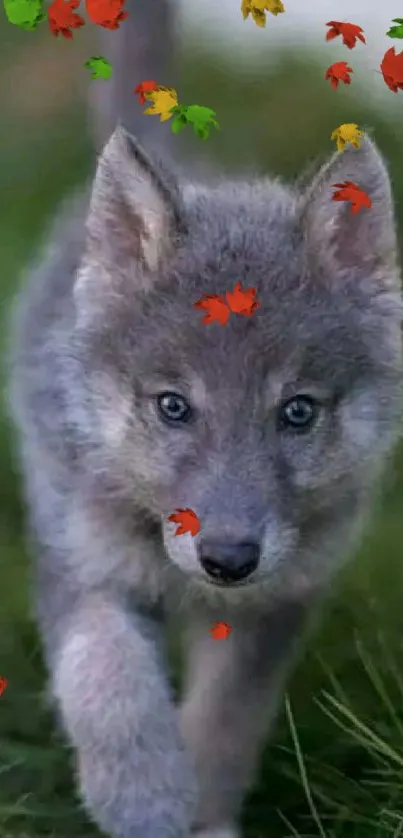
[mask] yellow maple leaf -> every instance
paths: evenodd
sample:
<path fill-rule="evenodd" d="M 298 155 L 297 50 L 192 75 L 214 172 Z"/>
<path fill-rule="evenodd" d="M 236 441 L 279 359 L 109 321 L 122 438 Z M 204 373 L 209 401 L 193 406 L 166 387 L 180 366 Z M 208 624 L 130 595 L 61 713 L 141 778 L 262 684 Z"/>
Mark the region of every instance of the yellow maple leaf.
<path fill-rule="evenodd" d="M 253 19 L 258 26 L 263 27 L 266 25 L 266 11 L 267 11 L 276 16 L 281 13 L 285 13 L 285 9 L 282 0 L 242 0 L 241 10 L 244 20 L 251 14 Z"/>
<path fill-rule="evenodd" d="M 156 115 L 160 115 L 160 121 L 166 121 L 172 117 L 171 109 L 178 105 L 178 96 L 177 91 L 173 88 L 161 87 L 160 87 L 153 91 L 147 92 L 146 97 L 149 100 L 153 103 L 144 112 L 144 114 Z"/>
<path fill-rule="evenodd" d="M 350 142 L 354 147 L 359 148 L 360 146 L 359 138 L 364 136 L 363 132 L 359 129 L 357 124 L 351 123 L 346 123 L 341 125 L 332 132 L 331 136 L 331 140 L 336 140 L 337 148 L 338 151 L 343 151 L 347 143 Z"/>

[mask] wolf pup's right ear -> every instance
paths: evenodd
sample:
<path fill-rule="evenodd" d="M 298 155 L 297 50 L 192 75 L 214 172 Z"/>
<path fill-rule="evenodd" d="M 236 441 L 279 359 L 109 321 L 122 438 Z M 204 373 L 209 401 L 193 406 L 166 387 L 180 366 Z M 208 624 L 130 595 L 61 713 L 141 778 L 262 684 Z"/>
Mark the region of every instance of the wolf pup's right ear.
<path fill-rule="evenodd" d="M 79 273 L 74 294 L 79 296 L 87 280 L 93 284 L 90 267 L 97 263 L 99 267 L 96 283 L 91 292 L 98 296 L 104 282 L 108 284 L 120 274 L 130 275 L 144 287 L 150 283 L 160 264 L 179 236 L 185 232 L 182 216 L 179 188 L 173 177 L 162 169 L 161 165 L 152 162 L 130 134 L 118 125 L 100 156 L 94 182 L 87 224 L 87 246 L 83 269 Z"/>
<path fill-rule="evenodd" d="M 334 277 L 338 283 L 343 271 L 343 283 L 357 283 L 357 273 L 362 272 L 367 289 L 395 291 L 398 286 L 397 247 L 393 200 L 390 178 L 383 158 L 375 145 L 367 135 L 361 139 L 359 148 L 348 146 L 344 151 L 335 153 L 314 178 L 300 203 L 302 227 L 315 261 L 322 265 L 324 279 L 331 282 Z M 352 213 L 348 201 L 334 202 L 332 188 L 349 182 L 357 185 L 371 197 L 372 207 L 363 207 L 361 212 Z"/>

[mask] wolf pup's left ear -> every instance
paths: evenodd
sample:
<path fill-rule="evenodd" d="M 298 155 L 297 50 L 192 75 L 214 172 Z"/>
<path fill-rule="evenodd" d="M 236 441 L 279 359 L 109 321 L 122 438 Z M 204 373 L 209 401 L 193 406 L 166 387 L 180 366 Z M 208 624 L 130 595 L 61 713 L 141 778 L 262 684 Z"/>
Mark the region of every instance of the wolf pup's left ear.
<path fill-rule="evenodd" d="M 94 182 L 87 224 L 89 251 L 99 259 L 101 265 L 126 271 L 132 266 L 142 267 L 151 273 L 157 270 L 160 263 L 172 244 L 172 240 L 182 227 L 179 190 L 172 177 L 151 161 L 130 134 L 119 125 L 105 147 L 100 157 Z"/>
<path fill-rule="evenodd" d="M 348 146 L 343 152 L 337 152 L 319 172 L 299 202 L 300 221 L 306 243 L 312 255 L 321 265 L 324 277 L 331 281 L 337 272 L 343 271 L 352 276 L 362 272 L 369 282 L 373 281 L 383 287 L 396 284 L 397 245 L 392 194 L 388 172 L 381 156 L 373 142 L 366 136 L 361 139 L 359 148 Z M 364 206 L 356 213 L 352 213 L 350 201 L 335 201 L 331 198 L 337 190 L 331 187 L 340 183 L 351 182 L 368 194 L 372 202 L 371 208 Z"/>

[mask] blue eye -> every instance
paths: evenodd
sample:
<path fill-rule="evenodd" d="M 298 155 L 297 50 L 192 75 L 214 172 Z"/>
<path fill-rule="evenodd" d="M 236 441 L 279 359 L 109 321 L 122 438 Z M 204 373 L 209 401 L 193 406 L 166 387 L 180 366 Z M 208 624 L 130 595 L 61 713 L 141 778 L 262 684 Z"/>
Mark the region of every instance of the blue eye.
<path fill-rule="evenodd" d="M 317 417 L 318 411 L 317 403 L 310 396 L 301 395 L 292 398 L 285 402 L 281 407 L 279 413 L 280 424 L 284 428 L 291 428 L 297 430 L 301 430 L 306 429 L 314 423 Z"/>
<path fill-rule="evenodd" d="M 157 396 L 158 408 L 162 418 L 171 422 L 186 422 L 190 418 L 191 410 L 190 405 L 184 397 L 174 392 L 165 392 Z"/>

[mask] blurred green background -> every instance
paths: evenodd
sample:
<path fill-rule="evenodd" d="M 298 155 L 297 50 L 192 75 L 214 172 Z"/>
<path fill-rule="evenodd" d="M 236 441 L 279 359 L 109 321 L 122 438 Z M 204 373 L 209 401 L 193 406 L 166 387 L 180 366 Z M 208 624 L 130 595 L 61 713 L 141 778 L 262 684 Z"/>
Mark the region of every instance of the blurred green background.
<path fill-rule="evenodd" d="M 262 763 L 259 783 L 245 805 L 244 821 L 248 838 L 297 836 L 398 838 L 403 832 L 403 580 L 402 557 L 403 451 L 398 451 L 389 471 L 384 494 L 362 548 L 336 586 L 334 594 L 290 684 L 289 698 Z M 401 104 L 403 93 L 384 92 L 395 107 L 389 114 L 378 112 L 369 92 L 353 87 L 332 92 L 322 78 L 328 62 L 322 54 L 283 52 L 277 65 L 247 67 L 229 52 L 225 60 L 201 47 L 199 38 L 180 53 L 182 101 L 203 103 L 216 110 L 221 128 L 203 147 L 227 171 L 249 166 L 293 179 L 313 158 L 333 152 L 330 134 L 339 123 L 352 121 L 370 129 L 389 162 L 400 226 L 403 230 L 403 122 Z M 34 258 L 40 239 L 66 191 L 81 183 L 94 164 L 91 143 L 86 127 L 86 93 L 89 73 L 82 66 L 91 53 L 85 32 L 74 38 L 74 44 L 50 37 L 46 26 L 34 33 L 20 31 L 3 21 L 0 41 L 0 261 L 3 326 L 4 337 L 10 298 L 22 280 L 22 269 Z M 57 732 L 45 700 L 45 676 L 38 639 L 29 614 L 29 577 L 23 532 L 24 514 L 12 451 L 12 432 L 2 411 L 0 437 L 0 674 L 8 679 L 8 687 L 0 698 L 0 837 L 7 836 L 88 836 L 97 832 L 88 822 L 74 793 L 72 755 Z M 186 145 L 195 156 L 201 141 L 189 134 Z"/>

